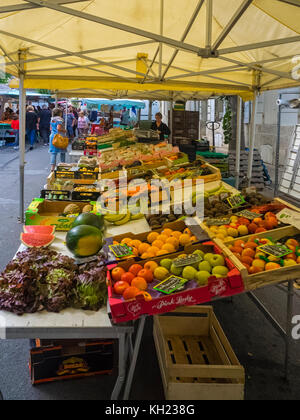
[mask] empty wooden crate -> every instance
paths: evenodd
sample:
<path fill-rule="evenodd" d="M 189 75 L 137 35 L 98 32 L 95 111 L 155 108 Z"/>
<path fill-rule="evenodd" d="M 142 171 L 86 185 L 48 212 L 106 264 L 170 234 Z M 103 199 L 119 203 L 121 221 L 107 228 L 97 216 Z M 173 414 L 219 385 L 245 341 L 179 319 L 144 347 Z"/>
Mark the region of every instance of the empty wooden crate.
<path fill-rule="evenodd" d="M 198 307 L 185 307 L 168 314 L 154 317 L 154 337 L 162 378 L 166 400 L 244 400 L 245 375 L 244 369 L 240 364 L 215 315 L 211 306 L 200 306 Z"/>

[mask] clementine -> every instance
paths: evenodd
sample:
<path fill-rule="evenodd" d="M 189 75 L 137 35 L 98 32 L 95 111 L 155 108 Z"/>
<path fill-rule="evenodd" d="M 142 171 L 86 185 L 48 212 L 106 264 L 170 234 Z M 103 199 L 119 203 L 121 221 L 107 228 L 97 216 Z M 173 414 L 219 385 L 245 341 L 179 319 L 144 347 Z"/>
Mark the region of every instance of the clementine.
<path fill-rule="evenodd" d="M 152 271 L 147 269 L 144 269 L 140 271 L 138 276 L 143 278 L 145 279 L 147 283 L 151 283 L 152 282 L 154 278 L 153 273 Z"/>
<path fill-rule="evenodd" d="M 129 268 L 129 272 L 133 274 L 136 278 L 138 274 L 143 268 L 141 265 L 137 264 L 134 264 Z"/>
<path fill-rule="evenodd" d="M 157 267 L 158 268 L 159 265 L 154 261 L 150 261 L 148 262 L 144 265 L 144 269 L 151 270 L 153 273 Z"/>
<path fill-rule="evenodd" d="M 147 290 L 148 286 L 148 284 L 146 280 L 142 277 L 137 277 L 133 279 L 131 283 L 131 286 L 143 291 Z"/>
<path fill-rule="evenodd" d="M 128 301 L 131 300 L 135 299 L 137 295 L 141 292 L 141 290 L 135 287 L 129 287 L 124 291 L 123 296 L 124 300 Z"/>

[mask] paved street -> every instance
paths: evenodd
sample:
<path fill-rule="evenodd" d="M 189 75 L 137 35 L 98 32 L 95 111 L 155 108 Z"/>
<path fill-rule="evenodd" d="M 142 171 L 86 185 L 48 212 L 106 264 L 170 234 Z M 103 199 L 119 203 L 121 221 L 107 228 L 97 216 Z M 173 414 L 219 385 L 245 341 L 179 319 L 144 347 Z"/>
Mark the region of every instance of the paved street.
<path fill-rule="evenodd" d="M 241 363 L 246 368 L 246 398 L 251 400 L 256 399 L 300 399 L 300 342 L 293 342 L 290 379 L 288 383 L 283 380 L 284 342 L 245 294 L 228 300 L 219 301 L 214 304 L 217 315 Z M 114 377 L 105 376 L 75 381 L 48 384 L 32 387 L 28 370 L 29 348 L 29 340 L 0 341 L 0 388 L 5 398 L 10 400 L 23 399 L 45 399 L 49 400 L 62 399 L 72 400 L 77 399 L 108 399 L 113 386 Z M 14 255 L 19 245 L 19 237 L 22 227 L 17 223 L 19 209 L 18 166 L 18 155 L 12 151 L 0 151 L 0 174 L 1 178 L 0 201 L 0 268 L 3 269 L 7 263 Z M 152 335 L 152 321 L 149 317 L 141 351 L 131 397 L 135 399 L 159 400 L 164 398 Z M 49 172 L 49 155 L 46 148 L 40 147 L 26 154 L 26 206 L 30 203 L 31 199 L 38 196 Z M 286 294 L 281 290 L 272 286 L 256 293 L 276 316 L 278 321 L 285 327 Z M 300 314 L 299 296 L 295 296 L 294 314 Z"/>

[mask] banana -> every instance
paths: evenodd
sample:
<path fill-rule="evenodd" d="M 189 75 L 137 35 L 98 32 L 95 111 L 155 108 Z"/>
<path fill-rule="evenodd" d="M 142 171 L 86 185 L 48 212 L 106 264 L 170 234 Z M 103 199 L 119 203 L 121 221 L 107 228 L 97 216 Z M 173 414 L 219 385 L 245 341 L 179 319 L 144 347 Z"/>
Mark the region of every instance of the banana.
<path fill-rule="evenodd" d="M 137 220 L 138 220 L 144 217 L 145 216 L 141 213 L 137 214 L 134 214 L 136 215 L 131 214 L 131 219 L 132 221 Z"/>
<path fill-rule="evenodd" d="M 131 219 L 131 214 L 129 211 L 126 216 L 122 215 L 123 217 L 123 219 L 119 221 L 113 223 L 117 226 L 121 226 L 128 223 Z"/>
<path fill-rule="evenodd" d="M 126 215 L 122 214 L 112 214 L 108 215 L 105 215 L 105 220 L 109 223 L 113 223 L 113 224 L 120 221 L 126 217 Z"/>

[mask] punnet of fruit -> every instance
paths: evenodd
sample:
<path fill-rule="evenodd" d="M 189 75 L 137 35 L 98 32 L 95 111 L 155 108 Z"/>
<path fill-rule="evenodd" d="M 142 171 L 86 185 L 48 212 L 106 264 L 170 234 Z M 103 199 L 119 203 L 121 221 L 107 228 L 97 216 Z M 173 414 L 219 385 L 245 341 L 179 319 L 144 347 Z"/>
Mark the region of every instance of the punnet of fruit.
<path fill-rule="evenodd" d="M 171 295 L 201 288 L 206 288 L 204 292 L 206 299 L 209 294 L 208 290 L 210 283 L 215 282 L 219 279 L 225 279 L 228 283 L 228 289 L 241 287 L 242 281 L 239 273 L 232 262 L 222 254 L 220 250 L 213 244 L 207 245 L 195 245 L 190 247 L 189 253 L 179 253 L 151 259 L 137 263 L 131 260 L 119 264 L 110 270 L 109 275 L 109 282 L 111 289 L 111 297 L 119 299 L 124 302 L 137 300 L 143 300 L 147 302 L 165 297 Z M 180 283 L 180 287 L 173 289 L 168 286 L 169 280 L 173 286 L 172 281 Z M 167 292 L 161 291 L 167 288 Z"/>
<path fill-rule="evenodd" d="M 258 217 L 252 219 L 241 216 L 236 215 L 228 216 L 229 217 L 224 216 L 223 220 L 228 219 L 229 223 L 220 225 L 209 225 L 209 221 L 205 221 L 204 224 L 209 233 L 213 238 L 215 237 L 225 242 L 229 242 L 239 237 L 243 237 L 249 235 L 262 233 L 281 227 L 276 217 L 276 213 L 268 212 L 263 215 L 258 213 Z M 248 211 L 251 213 L 251 210 Z"/>

